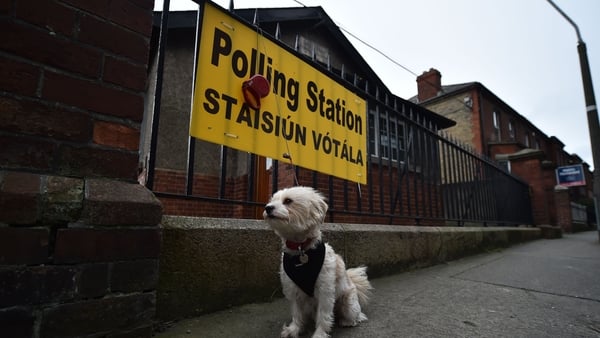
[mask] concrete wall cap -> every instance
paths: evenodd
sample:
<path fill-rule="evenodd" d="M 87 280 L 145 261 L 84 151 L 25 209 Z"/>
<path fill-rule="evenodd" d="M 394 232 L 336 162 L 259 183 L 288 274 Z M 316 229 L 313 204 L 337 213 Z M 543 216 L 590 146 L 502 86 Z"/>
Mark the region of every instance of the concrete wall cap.
<path fill-rule="evenodd" d="M 162 205 L 152 192 L 145 187 L 136 183 L 132 183 L 107 179 L 86 179 L 85 184 L 85 191 L 81 221 L 86 224 L 90 225 L 131 226 L 139 225 L 144 226 L 154 226 L 159 224 L 162 216 Z"/>
<path fill-rule="evenodd" d="M 554 188 L 555 191 L 564 191 L 569 189 L 570 188 L 560 185 L 556 185 Z"/>

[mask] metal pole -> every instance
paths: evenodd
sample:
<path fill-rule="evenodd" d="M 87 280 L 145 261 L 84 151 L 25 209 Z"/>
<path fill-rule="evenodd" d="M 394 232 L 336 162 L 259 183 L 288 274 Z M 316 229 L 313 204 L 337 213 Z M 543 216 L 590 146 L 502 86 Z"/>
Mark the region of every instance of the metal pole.
<path fill-rule="evenodd" d="M 599 241 L 600 241 L 600 187 L 600 126 L 590 70 L 587 54 L 586 44 L 582 39 L 578 27 L 573 20 L 568 17 L 552 0 L 547 0 L 571 25 L 575 28 L 578 40 L 578 51 L 583 84 L 585 99 L 588 124 L 592 153 L 594 170 L 593 177 L 593 188 L 594 204 Z"/>

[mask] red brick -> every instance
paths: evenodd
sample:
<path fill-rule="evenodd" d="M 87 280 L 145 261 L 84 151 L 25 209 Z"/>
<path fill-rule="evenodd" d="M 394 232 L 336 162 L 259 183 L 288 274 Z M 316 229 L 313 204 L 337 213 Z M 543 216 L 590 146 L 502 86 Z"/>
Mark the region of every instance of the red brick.
<path fill-rule="evenodd" d="M 39 68 L 35 66 L 1 57 L 0 58 L 0 90 L 25 95 L 34 96 L 38 85 L 40 74 L 41 73 Z"/>
<path fill-rule="evenodd" d="M 565 187 L 558 187 L 554 189 L 554 193 L 556 218 L 556 225 L 562 228 L 563 232 L 573 232 L 572 212 L 571 207 L 571 202 L 569 194 L 569 189 Z"/>
<path fill-rule="evenodd" d="M 43 309 L 40 331 L 40 337 L 71 337 L 98 336 L 99 332 L 107 332 L 130 331 L 135 328 L 146 327 L 150 325 L 155 314 L 156 297 L 154 293 L 139 294 L 109 297 L 80 302 L 61 304 Z"/>
<path fill-rule="evenodd" d="M 39 103 L 22 100 L 18 100 L 5 97 L 0 97 L 0 129 L 12 132 L 40 136 L 47 136 L 55 139 L 82 142 L 86 142 L 90 140 L 92 135 L 92 124 L 90 118 L 87 114 L 78 112 L 72 112 L 53 106 L 49 106 Z"/>
<path fill-rule="evenodd" d="M 51 169 L 52 162 L 56 149 L 54 142 L 40 139 L 32 139 L 20 136 L 0 135 L 0 162 L 3 168 L 20 169 L 24 169 L 47 170 Z"/>
<path fill-rule="evenodd" d="M 55 32 L 70 36 L 74 30 L 76 16 L 74 10 L 54 1 L 49 0 L 45 1 L 31 0 L 18 0 L 16 8 L 16 17 L 25 20 L 51 32 Z"/>
<path fill-rule="evenodd" d="M 59 147 L 57 163 L 59 163 L 58 174 L 67 176 L 90 177 L 99 177 L 116 178 L 130 180 L 137 179 L 138 157 L 137 153 L 119 151 L 115 150 L 101 149 L 94 147 L 87 147 L 64 144 Z"/>
<path fill-rule="evenodd" d="M 159 228 L 137 229 L 104 229 L 82 228 L 70 228 L 68 229 L 59 229 L 57 234 L 55 248 L 55 262 L 59 264 L 68 264 L 82 262 L 103 262 L 121 260 L 127 260 L 149 258 L 157 258 L 159 253 L 161 238 Z"/>
<path fill-rule="evenodd" d="M 109 22 L 102 21 L 90 16 L 82 16 L 80 25 L 79 39 L 83 42 L 108 50 L 114 53 L 131 59 L 137 61 L 141 64 L 145 64 L 148 62 L 149 44 L 149 39 L 139 34 L 127 30 Z"/>
<path fill-rule="evenodd" d="M 94 123 L 93 140 L 95 144 L 110 146 L 116 148 L 130 150 L 138 150 L 140 137 L 140 133 L 138 129 L 131 128 L 123 125 L 109 122 L 98 121 Z"/>
<path fill-rule="evenodd" d="M 153 16 L 152 9 L 139 7 L 137 4 L 127 0 L 113 0 L 110 5 L 110 10 L 109 19 L 114 22 L 119 24 L 132 30 L 140 33 L 148 37 L 150 37 L 152 29 L 152 24 Z"/>
<path fill-rule="evenodd" d="M 2 334 L 7 337 L 32 337 L 34 336 L 33 332 L 35 320 L 34 316 L 29 310 L 22 308 L 12 308 L 8 309 L 0 310 L 0 326 L 2 329 Z"/>
<path fill-rule="evenodd" d="M 79 108 L 88 109 L 97 112 L 114 116 L 132 119 L 136 121 L 141 121 L 143 114 L 143 96 L 132 94 L 104 86 L 101 83 L 79 79 L 62 74 L 54 73 L 49 71 L 45 73 L 42 95 L 43 98 L 64 103 L 75 106 Z"/>
<path fill-rule="evenodd" d="M 110 284 L 111 291 L 116 292 L 130 292 L 154 290 L 157 286 L 159 273 L 158 259 L 151 259 L 149 260 L 138 260 L 115 262 L 112 266 L 112 270 L 110 274 L 111 281 Z"/>
<path fill-rule="evenodd" d="M 0 29 L 3 33 L 2 39 L 0 39 L 0 47 L 3 51 L 15 54 L 44 64 L 62 69 L 71 71 L 94 77 L 99 75 L 101 60 L 101 52 L 58 36 L 49 34 L 40 30 L 11 21 L 0 21 Z"/>
<path fill-rule="evenodd" d="M 93 1 L 85 0 L 62 0 L 75 7 L 97 16 L 110 20 L 118 24 L 143 34 L 149 37 L 151 32 L 152 24 L 152 11 L 154 7 L 154 1 L 150 0 L 97 0 Z"/>
<path fill-rule="evenodd" d="M 48 259 L 49 228 L 28 228 L 0 227 L 0 265 L 15 264 L 24 264 L 28 265 L 45 263 Z"/>
<path fill-rule="evenodd" d="M 13 1 L 11 0 L 0 0 L 0 15 L 8 15 L 12 9 L 13 7 L 12 5 Z"/>
<path fill-rule="evenodd" d="M 110 57 L 107 56 L 105 60 L 103 77 L 103 81 L 112 83 L 138 91 L 144 91 L 146 87 L 146 80 L 147 78 L 146 67 L 137 65 L 132 63 Z"/>
<path fill-rule="evenodd" d="M 0 221 L 10 224 L 33 224 L 37 221 L 40 210 L 40 189 L 41 179 L 39 175 L 15 172 L 3 172 L 0 176 Z"/>
<path fill-rule="evenodd" d="M 24 267 L 12 266 L 0 268 L 0 307 L 6 307 L 24 305 L 32 305 L 69 300 L 74 298 L 76 287 L 75 281 L 78 270 L 74 267 L 68 266 L 50 266 L 38 266 Z"/>
<path fill-rule="evenodd" d="M 111 0 L 96 0 L 92 1 L 86 0 L 61 0 L 65 3 L 72 5 L 72 6 L 90 13 L 103 17 L 108 17 L 109 10 L 110 8 L 110 4 Z"/>
<path fill-rule="evenodd" d="M 2 172 L 1 187 L 3 193 L 19 193 L 27 195 L 36 195 L 40 194 L 40 189 L 41 177 L 40 175 L 22 172 L 10 172 Z"/>
<path fill-rule="evenodd" d="M 139 7 L 152 10 L 154 7 L 154 0 L 129 0 L 133 3 L 139 6 Z"/>
<path fill-rule="evenodd" d="M 97 264 L 84 264 L 82 265 L 77 288 L 79 298 L 97 298 L 106 295 L 109 291 L 109 263 L 99 263 Z"/>
<path fill-rule="evenodd" d="M 79 220 L 83 204 L 84 184 L 84 179 L 80 178 L 75 178 L 60 176 L 46 176 L 45 184 L 43 184 L 43 210 L 41 218 L 44 225 L 53 224 L 57 224 L 62 225 Z"/>

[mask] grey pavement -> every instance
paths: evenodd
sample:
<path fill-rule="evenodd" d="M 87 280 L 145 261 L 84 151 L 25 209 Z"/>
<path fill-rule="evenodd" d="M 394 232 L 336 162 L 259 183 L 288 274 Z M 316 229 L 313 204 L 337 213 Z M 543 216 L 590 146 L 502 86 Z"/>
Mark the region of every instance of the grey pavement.
<path fill-rule="evenodd" d="M 535 241 L 511 247 L 500 251 L 469 257 L 428 268 L 371 280 L 375 288 L 370 304 L 365 310 L 369 320 L 353 328 L 333 328 L 332 337 L 356 338 L 361 337 L 600 337 L 600 245 L 596 230 L 574 234 L 567 234 L 561 239 Z M 278 337 L 282 325 L 290 320 L 289 305 L 285 299 L 277 299 L 269 303 L 247 305 L 179 322 L 155 336 L 160 337 Z M 310 337 L 310 330 L 304 337 Z"/>

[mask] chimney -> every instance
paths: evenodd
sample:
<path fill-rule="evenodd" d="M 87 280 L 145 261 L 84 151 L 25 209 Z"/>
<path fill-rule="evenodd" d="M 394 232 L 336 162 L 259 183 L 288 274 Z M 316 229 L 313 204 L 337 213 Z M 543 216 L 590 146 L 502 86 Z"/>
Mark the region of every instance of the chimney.
<path fill-rule="evenodd" d="M 421 75 L 417 77 L 418 95 L 418 102 L 422 102 L 437 96 L 441 91 L 441 73 L 436 69 L 430 67 L 430 70 L 425 72 Z"/>

